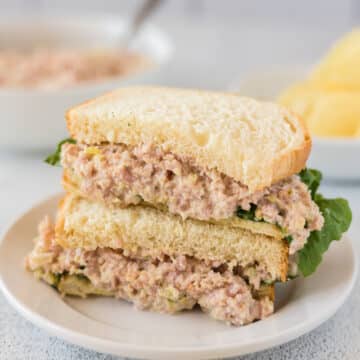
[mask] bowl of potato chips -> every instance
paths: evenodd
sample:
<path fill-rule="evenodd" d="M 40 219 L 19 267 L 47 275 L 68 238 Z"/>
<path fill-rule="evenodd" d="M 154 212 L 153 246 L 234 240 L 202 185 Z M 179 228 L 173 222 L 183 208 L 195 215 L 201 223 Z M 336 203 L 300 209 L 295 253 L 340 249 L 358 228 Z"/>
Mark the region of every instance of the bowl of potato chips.
<path fill-rule="evenodd" d="M 244 94 L 255 97 L 279 102 L 293 111 L 305 120 L 313 139 L 313 148 L 309 164 L 320 169 L 329 178 L 352 180 L 360 178 L 360 56 L 360 28 L 352 31 L 339 40 L 317 65 L 296 65 L 274 69 L 267 69 L 247 76 L 240 84 L 236 90 Z"/>

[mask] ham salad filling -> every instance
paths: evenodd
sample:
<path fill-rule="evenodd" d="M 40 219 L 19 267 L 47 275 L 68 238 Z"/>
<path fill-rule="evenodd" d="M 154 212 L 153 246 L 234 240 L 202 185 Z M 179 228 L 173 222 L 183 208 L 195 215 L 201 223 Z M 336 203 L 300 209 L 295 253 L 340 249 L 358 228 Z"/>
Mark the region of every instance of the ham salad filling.
<path fill-rule="evenodd" d="M 206 169 L 196 166 L 192 160 L 185 159 L 148 144 L 131 147 L 123 145 L 111 145 L 89 146 L 81 144 L 64 144 L 62 148 L 62 165 L 66 171 L 68 180 L 79 188 L 83 196 L 110 204 L 116 203 L 122 206 L 144 202 L 167 207 L 169 212 L 180 215 L 184 218 L 192 218 L 202 220 L 217 220 L 232 217 L 239 211 L 254 211 L 255 218 L 281 227 L 286 235 L 291 236 L 291 241 L 289 249 L 291 256 L 303 247 L 311 232 L 322 228 L 324 221 L 318 207 L 312 199 L 307 187 L 296 174 L 260 191 L 253 193 L 243 184 L 213 169 Z"/>
<path fill-rule="evenodd" d="M 34 249 L 26 259 L 26 265 L 28 269 L 37 273 L 39 277 L 49 282 L 65 294 L 81 295 L 85 296 L 90 293 L 115 296 L 133 302 L 137 308 L 154 310 L 159 312 L 170 313 L 192 308 L 197 304 L 205 311 L 215 318 L 234 325 L 243 325 L 270 315 L 273 311 L 273 296 L 268 286 L 263 283 L 271 280 L 270 275 L 257 264 L 245 268 L 212 262 L 208 262 L 184 256 L 155 258 L 141 259 L 132 257 L 122 251 L 108 248 L 99 248 L 93 251 L 87 251 L 80 249 L 63 249 L 55 241 L 54 226 L 47 217 L 39 226 L 39 236 Z"/>

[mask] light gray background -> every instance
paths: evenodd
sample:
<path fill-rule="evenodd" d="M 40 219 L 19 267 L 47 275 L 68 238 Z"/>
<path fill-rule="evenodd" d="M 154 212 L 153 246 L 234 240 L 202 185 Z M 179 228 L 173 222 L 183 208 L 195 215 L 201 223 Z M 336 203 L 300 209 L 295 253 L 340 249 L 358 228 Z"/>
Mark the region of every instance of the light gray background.
<path fill-rule="evenodd" d="M 360 0 L 304 0 L 300 1 L 276 0 L 164 0 L 163 5 L 151 20 L 170 34 L 176 46 L 176 55 L 169 70 L 166 85 L 191 86 L 219 89 L 227 88 L 234 81 L 250 71 L 290 64 L 311 64 L 319 60 L 332 43 L 344 33 L 360 23 Z M 117 14 L 126 16 L 133 13 L 142 0 L 0 0 L 0 18 L 15 14 L 33 14 L 40 15 L 55 14 L 60 17 L 76 14 Z"/>
<path fill-rule="evenodd" d="M 295 21 L 301 24 L 311 23 L 330 26 L 335 22 L 354 23 L 360 18 L 360 5 L 358 0 L 304 0 L 300 2 L 285 0 L 273 0 L 267 1 L 255 0 L 166 0 L 156 18 L 172 16 L 184 16 L 197 18 L 216 17 L 220 22 L 233 17 L 239 21 L 246 19 L 258 19 L 262 18 L 271 19 L 278 22 L 291 23 Z M 140 4 L 141 0 L 47 0 L 0 0 L 0 7 L 4 11 L 30 12 L 28 11 L 39 12 L 64 11 L 65 13 L 76 12 L 131 12 Z"/>

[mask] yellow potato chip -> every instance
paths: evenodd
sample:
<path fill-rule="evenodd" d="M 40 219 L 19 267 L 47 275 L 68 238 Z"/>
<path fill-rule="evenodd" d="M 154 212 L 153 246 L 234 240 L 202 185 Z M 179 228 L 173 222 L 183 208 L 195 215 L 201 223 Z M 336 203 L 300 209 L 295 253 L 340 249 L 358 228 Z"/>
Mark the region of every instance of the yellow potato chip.
<path fill-rule="evenodd" d="M 328 89 L 347 90 L 360 90 L 360 28 L 357 28 L 338 41 L 323 60 L 314 70 L 310 77 L 310 81 L 312 82 L 317 86 Z"/>
<path fill-rule="evenodd" d="M 357 132 L 356 132 L 355 136 L 359 138 L 360 138 L 360 124 L 358 124 Z"/>
<path fill-rule="evenodd" d="M 296 113 L 302 116 L 305 120 L 308 115 L 312 110 L 313 105 L 316 100 L 320 90 L 313 89 L 310 83 L 305 82 L 301 82 L 292 86 L 282 93 L 278 99 L 278 102 L 289 108 Z"/>
<path fill-rule="evenodd" d="M 353 137 L 357 136 L 357 132 L 360 125 L 360 92 L 333 92 L 320 94 L 314 104 L 311 112 L 306 119 L 310 132 L 317 136 L 336 137 Z"/>
<path fill-rule="evenodd" d="M 305 120 L 310 131 L 314 135 L 328 137 L 351 137 L 360 136 L 359 130 L 360 124 L 360 92 L 354 91 L 350 92 L 344 91 L 335 91 L 323 90 L 313 87 L 313 84 L 306 82 L 292 86 L 279 97 L 279 102 L 288 107 L 299 115 Z"/>

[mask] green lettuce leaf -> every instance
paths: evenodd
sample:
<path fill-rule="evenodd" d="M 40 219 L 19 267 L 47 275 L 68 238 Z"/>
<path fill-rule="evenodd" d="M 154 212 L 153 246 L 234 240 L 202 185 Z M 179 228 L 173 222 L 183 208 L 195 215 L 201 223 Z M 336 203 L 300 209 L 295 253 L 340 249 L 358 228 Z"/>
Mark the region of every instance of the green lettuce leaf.
<path fill-rule="evenodd" d="M 315 194 L 314 199 L 320 210 L 324 218 L 324 227 L 319 231 L 313 231 L 308 239 L 306 245 L 298 252 L 298 265 L 301 272 L 304 276 L 309 276 L 314 272 L 322 260 L 322 255 L 328 250 L 330 243 L 334 240 L 340 240 L 343 233 L 347 231 L 351 223 L 352 217 L 352 213 L 347 200 L 341 198 L 329 199 L 324 198 L 321 194 Z"/>
<path fill-rule="evenodd" d="M 352 218 L 352 214 L 347 200 L 341 198 L 329 199 L 324 198 L 322 195 L 317 193 L 320 183 L 322 179 L 322 175 L 320 171 L 313 169 L 304 169 L 298 174 L 302 182 L 306 184 L 309 189 L 312 198 L 318 206 L 324 218 L 324 227 L 319 231 L 312 231 L 304 247 L 298 253 L 298 265 L 299 269 L 304 276 L 308 276 L 312 274 L 321 262 L 323 254 L 327 251 L 332 241 L 341 239 L 342 234 L 347 231 L 351 223 Z M 250 210 L 246 211 L 238 208 L 236 213 L 238 217 L 254 221 L 263 221 L 255 216 L 256 206 L 252 205 Z M 293 240 L 291 236 L 285 237 L 289 244 Z"/>
<path fill-rule="evenodd" d="M 256 209 L 256 205 L 252 204 L 250 210 L 244 210 L 239 207 L 237 208 L 236 215 L 241 218 L 246 220 L 259 221 L 260 221 L 260 219 L 256 217 L 255 213 Z"/>
<path fill-rule="evenodd" d="M 62 140 L 57 146 L 55 151 L 44 160 L 47 163 L 53 166 L 57 166 L 60 165 L 61 152 L 61 148 L 64 143 L 69 143 L 74 144 L 77 142 L 73 139 L 69 138 Z"/>
<path fill-rule="evenodd" d="M 299 174 L 301 181 L 307 185 L 311 193 L 312 198 L 314 199 L 314 197 L 322 179 L 322 175 L 320 171 L 313 169 L 304 168 Z"/>

